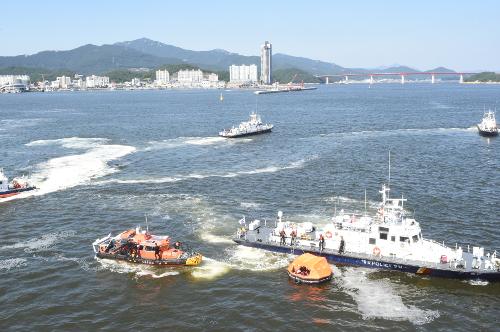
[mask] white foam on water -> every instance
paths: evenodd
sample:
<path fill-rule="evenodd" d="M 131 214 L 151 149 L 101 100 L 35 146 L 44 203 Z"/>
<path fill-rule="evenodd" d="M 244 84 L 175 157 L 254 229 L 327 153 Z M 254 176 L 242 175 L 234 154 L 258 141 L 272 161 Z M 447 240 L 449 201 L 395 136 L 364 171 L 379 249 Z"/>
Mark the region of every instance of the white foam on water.
<path fill-rule="evenodd" d="M 264 271 L 273 271 L 288 266 L 294 257 L 293 255 L 277 253 L 272 252 L 261 249 L 244 246 L 239 245 L 228 249 L 230 255 L 227 262 L 232 268 L 242 270 L 248 270 L 261 272 Z"/>
<path fill-rule="evenodd" d="M 253 202 L 240 202 L 240 206 L 247 209 L 259 209 L 261 206 L 261 204 Z"/>
<path fill-rule="evenodd" d="M 467 280 L 463 282 L 465 282 L 469 284 L 469 285 L 476 286 L 486 286 L 490 283 L 488 281 L 482 280 Z"/>
<path fill-rule="evenodd" d="M 88 138 L 72 137 L 70 138 L 66 138 L 50 140 L 38 140 L 30 142 L 24 145 L 29 147 L 44 146 L 55 145 L 59 145 L 66 148 L 73 149 L 88 149 L 96 147 L 104 144 L 110 140 L 102 138 Z"/>
<path fill-rule="evenodd" d="M 180 271 L 171 270 L 171 268 L 164 268 L 154 267 L 142 264 L 134 264 L 122 261 L 113 260 L 105 259 L 100 259 L 96 258 L 100 264 L 102 269 L 108 270 L 115 273 L 124 274 L 132 274 L 138 278 L 146 276 L 151 277 L 157 279 L 180 274 Z"/>
<path fill-rule="evenodd" d="M 86 149 L 87 151 L 81 154 L 76 154 L 53 158 L 36 166 L 37 171 L 32 176 L 32 181 L 39 189 L 32 191 L 26 192 L 0 200 L 0 202 L 5 201 L 33 196 L 43 195 L 49 193 L 74 187 L 80 185 L 89 183 L 94 179 L 114 173 L 117 169 L 109 166 L 108 162 L 121 158 L 136 151 L 135 147 L 122 145 L 112 145 L 104 144 L 108 139 L 96 138 L 79 138 L 74 137 L 65 139 L 52 140 L 34 141 L 28 144 L 31 146 L 56 144 L 68 148 Z"/>
<path fill-rule="evenodd" d="M 206 232 L 202 232 L 200 235 L 201 239 L 206 242 L 210 243 L 219 244 L 234 244 L 234 242 L 229 238 L 224 237 L 212 234 Z"/>
<path fill-rule="evenodd" d="M 202 262 L 199 266 L 193 267 L 191 274 L 194 278 L 198 279 L 211 280 L 215 279 L 229 272 L 231 268 L 229 264 L 212 259 L 204 256 Z"/>
<path fill-rule="evenodd" d="M 371 280 L 367 277 L 368 273 L 362 269 L 358 268 L 348 268 L 339 276 L 334 276 L 342 290 L 352 296 L 356 303 L 359 311 L 364 319 L 370 319 L 379 318 L 396 321 L 408 321 L 416 325 L 422 325 L 432 321 L 440 316 L 438 311 L 420 309 L 412 305 L 405 305 L 401 297 L 388 280 Z"/>
<path fill-rule="evenodd" d="M 48 250 L 56 243 L 61 239 L 65 239 L 69 237 L 73 236 L 77 233 L 73 231 L 62 231 L 58 232 L 46 234 L 40 237 L 34 238 L 24 241 L 18 242 L 14 244 L 0 247 L 0 250 L 19 249 L 24 248 L 24 252 L 31 253 Z"/>
<path fill-rule="evenodd" d="M 245 170 L 223 173 L 205 174 L 193 173 L 186 175 L 177 175 L 158 178 L 140 179 L 135 179 L 125 180 L 113 179 L 109 180 L 95 183 L 99 185 L 110 183 L 129 184 L 152 184 L 171 183 L 193 179 L 202 179 L 214 177 L 225 178 L 232 178 L 242 176 L 278 172 L 284 170 L 302 168 L 309 161 L 318 157 L 311 157 L 313 158 L 302 159 L 283 166 L 271 166 L 249 170 Z"/>
<path fill-rule="evenodd" d="M 160 150 L 165 149 L 172 149 L 181 147 L 196 146 L 206 146 L 226 144 L 231 144 L 249 142 L 252 140 L 248 138 L 233 140 L 217 136 L 213 136 L 211 137 L 180 137 L 172 139 L 168 139 L 161 141 L 150 141 L 148 147 L 144 148 L 144 151 Z"/>
<path fill-rule="evenodd" d="M 19 267 L 27 265 L 26 264 L 27 260 L 23 258 L 12 258 L 10 259 L 0 260 L 0 270 L 4 270 L 8 271 Z"/>

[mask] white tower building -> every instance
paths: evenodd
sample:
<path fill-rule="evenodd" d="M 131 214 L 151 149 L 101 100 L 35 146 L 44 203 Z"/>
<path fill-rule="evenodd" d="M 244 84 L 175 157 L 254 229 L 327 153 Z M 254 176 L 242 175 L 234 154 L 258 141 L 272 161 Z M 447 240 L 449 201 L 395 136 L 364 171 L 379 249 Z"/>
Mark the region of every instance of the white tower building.
<path fill-rule="evenodd" d="M 272 78 L 271 74 L 272 70 L 272 44 L 267 41 L 265 41 L 265 42 L 261 47 L 261 74 L 260 79 L 263 84 L 271 84 L 272 82 Z"/>

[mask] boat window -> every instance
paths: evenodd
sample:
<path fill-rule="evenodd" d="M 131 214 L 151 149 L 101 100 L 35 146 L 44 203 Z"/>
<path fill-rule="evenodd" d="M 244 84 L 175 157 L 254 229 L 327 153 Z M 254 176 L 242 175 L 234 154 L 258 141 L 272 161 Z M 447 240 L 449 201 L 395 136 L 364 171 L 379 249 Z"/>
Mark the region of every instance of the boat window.
<path fill-rule="evenodd" d="M 155 248 L 150 246 L 145 246 L 144 249 L 146 251 L 155 251 Z"/>
<path fill-rule="evenodd" d="M 412 238 L 413 242 L 418 242 L 419 238 L 418 235 L 414 235 Z"/>
<path fill-rule="evenodd" d="M 419 236 L 419 238 L 422 239 L 422 235 L 420 231 Z"/>
<path fill-rule="evenodd" d="M 391 236 L 391 241 L 395 242 L 395 236 Z"/>
<path fill-rule="evenodd" d="M 380 239 L 387 240 L 388 236 L 388 234 L 386 233 L 380 233 Z"/>
<path fill-rule="evenodd" d="M 408 237 L 400 237 L 400 242 L 406 242 L 410 239 Z"/>
<path fill-rule="evenodd" d="M 369 244 L 376 244 L 376 239 L 374 238 L 369 238 Z"/>
<path fill-rule="evenodd" d="M 388 233 L 389 232 L 389 228 L 385 227 L 379 227 L 379 232 L 384 232 Z"/>

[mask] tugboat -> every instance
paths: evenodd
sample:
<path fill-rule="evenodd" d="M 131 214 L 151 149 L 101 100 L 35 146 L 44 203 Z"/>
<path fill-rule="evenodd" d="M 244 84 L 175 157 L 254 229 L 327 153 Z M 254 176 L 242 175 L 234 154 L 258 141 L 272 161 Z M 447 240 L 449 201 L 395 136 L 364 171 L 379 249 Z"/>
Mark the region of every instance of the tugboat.
<path fill-rule="evenodd" d="M 30 184 L 28 180 L 24 176 L 20 178 L 14 178 L 10 184 L 7 177 L 4 173 L 2 168 L 0 170 L 0 198 L 4 198 L 17 195 L 23 192 L 29 191 L 37 189 L 36 186 Z"/>
<path fill-rule="evenodd" d="M 102 258 L 120 260 L 135 263 L 163 266 L 171 265 L 184 266 L 192 266 L 199 265 L 202 260 L 202 254 L 191 251 L 178 241 L 171 247 L 170 237 L 154 235 L 138 227 L 136 228 L 127 230 L 113 237 L 109 234 L 108 236 L 95 240 L 92 245 L 97 258 Z"/>
<path fill-rule="evenodd" d="M 310 253 L 324 257 L 332 263 L 399 271 L 426 276 L 493 281 L 500 281 L 500 260 L 497 256 L 497 252 L 485 253 L 484 247 L 463 248 L 457 245 L 453 248 L 423 237 L 419 223 L 404 209 L 405 198 L 389 199 L 389 186 L 382 185 L 382 201 L 377 213 L 373 216 L 346 213 L 342 210 L 339 214 L 334 216 L 323 229 L 317 229 L 311 222 L 297 223 L 283 220 L 283 213 L 279 210 L 277 221 L 271 224 L 255 219 L 247 225 L 244 217 L 240 222 L 240 228 L 233 240 L 240 245 L 264 249 L 276 252 L 296 254 Z"/>
<path fill-rule="evenodd" d="M 230 129 L 226 129 L 220 132 L 219 131 L 219 136 L 230 138 L 234 138 L 247 136 L 261 134 L 271 132 L 273 125 L 271 124 L 263 124 L 259 115 L 252 111 L 249 121 L 241 122 L 238 127 L 233 127 Z"/>
<path fill-rule="evenodd" d="M 487 111 L 489 112 L 485 112 L 483 116 L 482 122 L 477 125 L 478 130 L 480 135 L 485 136 L 497 136 L 498 134 L 498 130 L 495 118 L 495 113 L 490 110 Z"/>

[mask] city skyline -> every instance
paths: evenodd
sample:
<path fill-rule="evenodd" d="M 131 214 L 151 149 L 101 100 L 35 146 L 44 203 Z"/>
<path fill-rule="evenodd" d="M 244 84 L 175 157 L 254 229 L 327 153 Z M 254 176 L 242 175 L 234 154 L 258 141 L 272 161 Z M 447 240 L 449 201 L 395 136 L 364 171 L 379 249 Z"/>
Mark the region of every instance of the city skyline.
<path fill-rule="evenodd" d="M 372 68 L 401 64 L 420 69 L 426 69 L 444 66 L 462 71 L 500 70 L 500 65 L 496 59 L 500 46 L 496 41 L 500 33 L 500 29 L 496 24 L 496 13 L 500 12 L 500 3 L 485 1 L 478 3 L 444 1 L 437 3 L 423 1 L 416 4 L 409 4 L 392 1 L 374 4 L 362 1 L 345 4 L 316 1 L 307 4 L 278 1 L 269 4 L 256 0 L 252 5 L 235 3 L 223 0 L 213 3 L 191 1 L 181 4 L 150 1 L 146 4 L 125 1 L 100 3 L 93 1 L 80 4 L 69 4 L 57 1 L 41 3 L 27 0 L 28 7 L 21 8 L 12 3 L 3 4 L 4 18 L 0 24 L 0 55 L 7 56 L 35 53 L 46 50 L 67 50 L 86 44 L 108 44 L 145 37 L 187 49 L 198 50 L 222 49 L 245 55 L 258 55 L 258 46 L 265 40 L 270 40 L 276 47 L 276 52 L 335 63 L 341 66 L 353 68 L 357 67 Z M 155 19 L 160 13 L 165 13 L 166 20 Z M 68 22 L 54 27 L 49 22 Z M 186 14 L 192 17 L 187 25 Z"/>

